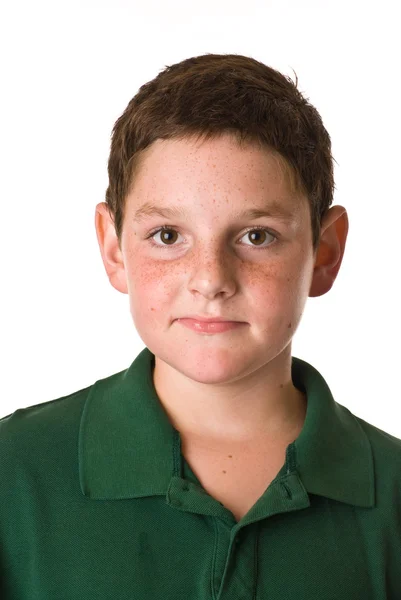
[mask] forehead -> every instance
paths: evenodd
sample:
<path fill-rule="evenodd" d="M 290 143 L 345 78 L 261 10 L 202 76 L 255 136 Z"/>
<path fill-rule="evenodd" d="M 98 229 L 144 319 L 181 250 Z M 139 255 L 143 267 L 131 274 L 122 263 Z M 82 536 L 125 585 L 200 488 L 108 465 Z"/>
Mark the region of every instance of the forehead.
<path fill-rule="evenodd" d="M 158 139 L 140 153 L 135 161 L 136 165 L 135 174 L 137 178 L 151 178 L 153 174 L 163 175 L 166 168 L 174 168 L 185 174 L 200 174 L 206 170 L 212 169 L 216 171 L 216 176 L 238 173 L 239 177 L 248 175 L 250 179 L 259 175 L 264 175 L 273 183 L 282 179 L 295 191 L 296 185 L 295 173 L 283 156 L 273 148 L 261 147 L 255 143 L 245 142 L 241 145 L 232 135 L 226 134 L 215 139 L 196 141 L 193 137 L 181 139 Z"/>
<path fill-rule="evenodd" d="M 267 200 L 276 214 L 281 206 L 283 212 L 291 213 L 298 212 L 303 206 L 308 207 L 307 197 L 297 186 L 297 181 L 293 170 L 284 158 L 273 149 L 261 148 L 253 143 L 244 143 L 241 147 L 233 136 L 226 135 L 219 138 L 200 142 L 190 138 L 183 139 L 157 140 L 143 151 L 133 167 L 132 180 L 129 196 L 131 206 L 136 210 L 143 208 L 143 214 L 154 205 L 165 206 L 194 204 L 197 199 L 202 202 L 209 198 L 213 203 L 218 199 L 224 200 L 233 208 L 237 207 L 252 209 L 260 208 Z"/>

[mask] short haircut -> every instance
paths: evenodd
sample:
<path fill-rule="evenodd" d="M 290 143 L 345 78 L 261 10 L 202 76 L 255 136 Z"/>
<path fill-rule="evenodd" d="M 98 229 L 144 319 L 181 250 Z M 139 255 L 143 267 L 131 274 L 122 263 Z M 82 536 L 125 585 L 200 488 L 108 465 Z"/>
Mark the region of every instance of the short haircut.
<path fill-rule="evenodd" d="M 146 154 L 146 150 L 156 139 L 193 139 L 200 142 L 215 139 L 228 134 L 238 141 L 239 146 L 247 142 L 272 151 L 284 168 L 293 190 L 309 199 L 313 251 L 318 248 L 322 221 L 333 200 L 334 187 L 333 160 L 331 152 L 331 140 L 319 113 L 297 89 L 298 77 L 294 83 L 291 78 L 253 58 L 235 54 L 205 54 L 200 56 L 189 58 L 164 69 L 152 80 L 141 86 L 113 127 L 108 165 L 109 184 L 106 193 L 106 203 L 114 224 L 120 248 L 126 199 L 134 183 L 137 171 Z"/>

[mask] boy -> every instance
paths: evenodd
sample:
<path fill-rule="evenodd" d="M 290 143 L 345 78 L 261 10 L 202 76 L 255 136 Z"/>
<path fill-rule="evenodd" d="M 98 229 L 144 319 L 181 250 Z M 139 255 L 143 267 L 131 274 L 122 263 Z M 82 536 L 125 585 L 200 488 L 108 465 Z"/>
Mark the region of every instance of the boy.
<path fill-rule="evenodd" d="M 365 422 L 335 401 L 322 375 L 309 364 L 291 355 L 291 343 L 308 298 L 329 292 L 341 267 L 348 229 L 346 208 L 331 206 L 334 187 L 330 138 L 315 108 L 306 101 L 290 79 L 254 59 L 237 55 L 207 54 L 169 67 L 141 88 L 114 126 L 109 163 L 109 183 L 105 202 L 96 205 L 95 224 L 102 259 L 112 287 L 129 296 L 131 315 L 145 347 L 129 368 L 66 397 L 18 410 L 0 420 L 1 481 L 0 504 L 0 591 L 4 600 L 46 600 L 53 598 L 227 600 L 301 598 L 312 600 L 401 598 L 401 441 Z"/>

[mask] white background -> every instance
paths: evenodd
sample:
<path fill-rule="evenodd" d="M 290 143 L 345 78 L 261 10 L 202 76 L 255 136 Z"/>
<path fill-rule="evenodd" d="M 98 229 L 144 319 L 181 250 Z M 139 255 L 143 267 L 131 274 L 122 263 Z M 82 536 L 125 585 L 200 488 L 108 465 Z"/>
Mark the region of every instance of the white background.
<path fill-rule="evenodd" d="M 399 370 L 400 297 L 400 157 L 400 34 L 396 2 L 304 1 L 181 1 L 118 1 L 2 2 L 0 12 L 1 91 L 0 95 L 1 233 L 1 382 L 0 417 L 21 408 L 65 396 L 128 367 L 144 347 L 130 316 L 128 298 L 111 287 L 102 263 L 94 226 L 95 205 L 104 200 L 111 129 L 140 85 L 154 78 L 165 66 L 202 53 L 236 53 L 251 56 L 294 78 L 293 68 L 298 76 L 298 88 L 316 106 L 331 137 L 335 166 L 336 190 L 333 203 L 347 207 L 350 227 L 343 263 L 334 286 L 325 296 L 308 299 L 303 318 L 293 340 L 292 354 L 311 363 L 325 378 L 336 400 L 365 420 L 401 439 Z"/>

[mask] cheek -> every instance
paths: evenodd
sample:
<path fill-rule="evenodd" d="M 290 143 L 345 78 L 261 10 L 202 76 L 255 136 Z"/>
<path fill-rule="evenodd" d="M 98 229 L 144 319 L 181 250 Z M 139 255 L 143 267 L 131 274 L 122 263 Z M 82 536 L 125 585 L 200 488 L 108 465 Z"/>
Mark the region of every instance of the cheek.
<path fill-rule="evenodd" d="M 296 304 L 303 304 L 303 295 L 308 295 L 307 288 L 309 281 L 300 261 L 293 257 L 293 260 L 286 260 L 272 264 L 267 268 L 260 265 L 251 265 L 241 273 L 238 273 L 238 291 L 242 301 L 238 297 L 232 299 L 232 304 L 238 304 L 239 309 L 244 308 L 243 301 L 256 314 L 263 315 L 285 314 Z M 186 286 L 187 276 L 180 267 L 173 269 L 171 264 L 147 260 L 145 269 L 141 260 L 132 261 L 129 270 L 129 288 L 131 311 L 141 318 L 153 318 L 158 320 L 158 314 L 164 311 L 164 318 L 171 310 L 177 297 L 182 298 L 182 286 Z"/>
<path fill-rule="evenodd" d="M 267 268 L 259 265 L 259 269 L 252 269 L 252 272 L 248 274 L 244 280 L 244 289 L 247 289 L 247 293 L 252 295 L 258 302 L 263 302 L 274 303 L 280 300 L 282 301 L 295 290 L 298 290 L 300 285 L 300 277 L 299 268 L 288 263 L 280 262 L 271 265 Z"/>
<path fill-rule="evenodd" d="M 298 321 L 302 312 L 304 304 L 308 295 L 307 286 L 307 277 L 300 264 L 295 261 L 273 265 L 268 269 L 260 269 L 252 274 L 247 280 L 244 292 L 248 306 L 253 314 L 260 322 L 279 329 L 283 328 L 285 324 L 289 325 L 293 321 Z"/>
<path fill-rule="evenodd" d="M 157 314 L 163 312 L 166 314 L 167 308 L 171 303 L 174 293 L 174 288 L 173 284 L 174 278 L 167 268 L 162 266 L 153 264 L 148 262 L 145 269 L 143 266 L 136 264 L 131 265 L 129 277 L 129 291 L 131 312 L 141 318 L 157 318 Z"/>

